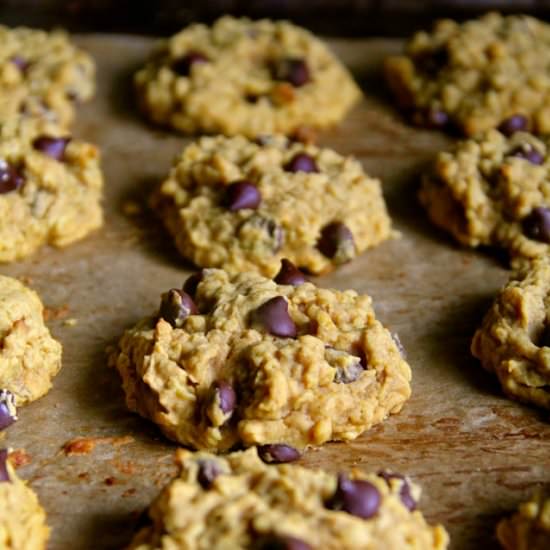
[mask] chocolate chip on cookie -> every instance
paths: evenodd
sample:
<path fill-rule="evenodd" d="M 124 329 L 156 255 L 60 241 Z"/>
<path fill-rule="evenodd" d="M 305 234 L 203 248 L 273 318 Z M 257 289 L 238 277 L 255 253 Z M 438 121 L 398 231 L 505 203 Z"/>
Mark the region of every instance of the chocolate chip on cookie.
<path fill-rule="evenodd" d="M 274 280 L 277 284 L 286 285 L 298 286 L 308 281 L 305 276 L 289 259 L 283 258 L 281 261 L 281 266 L 280 270 L 275 277 Z"/>
<path fill-rule="evenodd" d="M 22 73 L 26 72 L 30 64 L 29 63 L 26 59 L 19 55 L 16 55 L 12 57 L 11 56 L 10 60 Z"/>
<path fill-rule="evenodd" d="M 208 489 L 213 485 L 214 480 L 223 472 L 215 460 L 201 460 L 198 464 L 197 480 L 204 489 Z"/>
<path fill-rule="evenodd" d="M 335 494 L 329 503 L 329 508 L 336 510 L 342 510 L 352 515 L 366 519 L 373 517 L 378 511 L 382 501 L 380 493 L 374 484 L 364 480 L 351 480 L 344 474 L 339 474 L 337 480 L 337 486 Z"/>
<path fill-rule="evenodd" d="M 529 144 L 525 144 L 517 147 L 510 152 L 510 156 L 524 159 L 532 164 L 537 165 L 542 165 L 545 160 L 545 156 L 539 151 L 534 147 Z"/>
<path fill-rule="evenodd" d="M 198 313 L 198 310 L 192 298 L 185 291 L 174 288 L 163 294 L 161 298 L 161 304 L 159 312 L 159 316 L 175 328 L 180 328 L 185 320 L 190 315 L 194 315 Z"/>
<path fill-rule="evenodd" d="M 526 235 L 532 239 L 550 244 L 550 208 L 544 207 L 538 207 L 533 209 L 531 213 L 523 220 L 523 228 Z"/>
<path fill-rule="evenodd" d="M 0 159 L 0 194 L 5 194 L 20 189 L 24 184 L 24 176 L 23 178 L 21 167 L 14 165 Z"/>
<path fill-rule="evenodd" d="M 8 390 L 4 389 L 0 389 L 0 431 L 5 429 L 14 423 L 17 419 L 16 409 L 15 402 L 15 396 Z"/>
<path fill-rule="evenodd" d="M 267 444 L 258 447 L 258 453 L 262 460 L 267 463 L 286 463 L 295 461 L 301 459 L 301 453 L 295 448 L 289 445 L 283 444 Z"/>
<path fill-rule="evenodd" d="M 514 133 L 528 130 L 529 123 L 528 118 L 521 114 L 515 114 L 502 121 L 498 127 L 498 130 L 506 136 L 509 137 L 513 135 Z"/>
<path fill-rule="evenodd" d="M 306 153 L 298 153 L 290 159 L 290 160 L 284 167 L 285 171 L 296 173 L 296 172 L 315 173 L 319 172 L 319 169 L 315 160 L 315 159 Z"/>
<path fill-rule="evenodd" d="M 56 160 L 60 161 L 64 161 L 65 151 L 67 146 L 71 139 L 70 137 L 61 137 L 39 136 L 32 141 L 33 148 Z"/>
<path fill-rule="evenodd" d="M 356 252 L 353 234 L 349 228 L 342 222 L 333 222 L 323 227 L 317 245 L 321 253 L 338 264 L 342 264 L 348 262 L 355 257 Z"/>
<path fill-rule="evenodd" d="M 310 73 L 308 65 L 304 59 L 298 58 L 285 58 L 273 62 L 271 66 L 272 70 L 272 75 L 275 80 L 285 81 L 290 83 L 295 87 L 300 87 L 311 81 L 310 80 Z"/>
<path fill-rule="evenodd" d="M 393 472 L 383 470 L 379 471 L 377 475 L 385 480 L 387 484 L 391 487 L 391 481 L 394 479 L 399 480 L 401 483 L 399 494 L 401 500 L 404 506 L 410 511 L 414 511 L 417 507 L 417 503 L 411 492 L 411 487 L 407 478 L 401 474 Z"/>
<path fill-rule="evenodd" d="M 246 180 L 242 180 L 229 185 L 226 190 L 225 202 L 230 211 L 237 211 L 243 209 L 257 209 L 261 202 L 261 195 L 257 187 L 252 183 Z"/>
<path fill-rule="evenodd" d="M 291 338 L 295 338 L 297 334 L 297 328 L 294 322 L 288 312 L 288 302 L 283 296 L 277 296 L 267 301 L 257 308 L 251 315 L 254 324 L 260 326 L 270 334 L 281 337 Z"/>
<path fill-rule="evenodd" d="M 208 57 L 204 54 L 200 52 L 196 51 L 189 51 L 186 55 L 175 61 L 172 65 L 172 70 L 178 75 L 187 77 L 190 73 L 193 65 L 206 63 L 209 61 Z"/>

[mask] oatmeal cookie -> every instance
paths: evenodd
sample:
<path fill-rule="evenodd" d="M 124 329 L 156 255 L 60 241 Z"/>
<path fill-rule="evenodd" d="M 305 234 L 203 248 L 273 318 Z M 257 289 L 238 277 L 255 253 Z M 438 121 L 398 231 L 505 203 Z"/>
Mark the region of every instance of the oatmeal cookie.
<path fill-rule="evenodd" d="M 278 135 L 251 141 L 243 137 L 204 137 L 185 148 L 165 181 L 155 190 L 151 203 L 174 238 L 181 255 L 201 267 L 220 267 L 233 272 L 255 271 L 271 277 L 277 272 L 281 258 L 285 258 L 312 273 L 322 273 L 350 260 L 365 250 L 392 236 L 391 221 L 388 216 L 379 181 L 366 175 L 360 163 L 351 157 L 343 157 L 331 150 L 289 141 L 284 136 Z"/>
<path fill-rule="evenodd" d="M 446 20 L 437 22 L 432 32 L 418 32 L 407 44 L 405 55 L 387 58 L 385 65 L 386 78 L 400 107 L 412 114 L 413 122 L 420 125 L 445 129 L 457 128 L 467 136 L 475 136 L 485 131 L 499 127 L 506 132 L 529 129 L 542 134 L 550 133 L 550 25 L 534 18 L 522 15 L 503 16 L 493 12 L 480 18 L 462 23 Z"/>
<path fill-rule="evenodd" d="M 383 472 L 369 475 L 355 468 L 350 474 L 335 475 L 319 470 L 311 470 L 295 465 L 267 465 L 259 458 L 254 448 L 221 458 L 205 453 L 178 452 L 178 460 L 182 466 L 180 474 L 161 493 L 153 503 L 143 521 L 144 525 L 135 536 L 129 548 L 135 550 L 150 550 L 162 548 L 208 550 L 212 548 L 223 550 L 236 549 L 345 550 L 445 550 L 449 537 L 442 525 L 430 526 L 416 507 L 421 489 L 402 475 Z"/>
<path fill-rule="evenodd" d="M 194 24 L 160 44 L 152 58 L 135 76 L 139 105 L 149 119 L 156 123 L 170 126 L 184 133 L 220 133 L 228 135 L 242 134 L 253 137 L 263 133 L 291 133 L 302 126 L 325 127 L 339 122 L 362 94 L 348 72 L 324 44 L 307 31 L 284 21 L 273 22 L 268 20 L 255 21 L 224 16 L 209 27 L 202 24 Z"/>
<path fill-rule="evenodd" d="M 483 367 L 497 375 L 505 393 L 510 397 L 546 408 L 550 408 L 550 309 L 550 259 L 542 258 L 512 277 L 508 283 L 499 293 L 494 303 L 474 336 L 471 348 L 473 355 L 479 359 Z"/>
<path fill-rule="evenodd" d="M 459 142 L 453 151 L 439 153 L 432 169 L 424 178 L 419 197 L 433 222 L 451 233 L 461 244 L 472 247 L 483 245 L 507 249 L 512 265 L 520 265 L 526 260 L 550 254 L 550 164 L 547 159 L 550 142 L 549 138 L 537 138 L 529 134 L 520 132 L 508 137 L 493 129 L 480 138 Z"/>
<path fill-rule="evenodd" d="M 287 261 L 274 281 L 251 273 L 232 275 L 217 269 L 207 269 L 189 279 L 183 290 L 173 289 L 163 295 L 159 314 L 143 320 L 124 334 L 117 347 L 110 353 L 110 364 L 118 369 L 122 379 L 128 407 L 158 424 L 168 437 L 192 448 L 225 451 L 240 443 L 245 446 L 275 444 L 292 448 L 289 452 L 335 440 L 352 440 L 390 414 L 399 412 L 410 395 L 411 372 L 390 332 L 375 318 L 371 298 L 351 290 L 343 292 L 317 288 Z"/>
<path fill-rule="evenodd" d="M 0 417 L 6 423 L 6 414 L 13 418 L 15 414 L 14 404 L 21 405 L 37 399 L 46 393 L 51 388 L 51 380 L 61 368 L 61 356 L 62 352 L 60 343 L 53 339 L 43 321 L 43 306 L 37 294 L 13 278 L 0 276 L 0 333 L 2 344 L 0 351 L 0 380 L 2 413 Z"/>

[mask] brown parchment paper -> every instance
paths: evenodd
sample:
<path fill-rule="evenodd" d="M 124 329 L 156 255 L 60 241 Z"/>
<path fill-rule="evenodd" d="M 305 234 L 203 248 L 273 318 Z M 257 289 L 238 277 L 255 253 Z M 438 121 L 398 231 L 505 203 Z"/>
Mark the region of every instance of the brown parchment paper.
<path fill-rule="evenodd" d="M 322 135 L 321 143 L 359 158 L 368 172 L 383 179 L 389 210 L 403 238 L 383 244 L 330 275 L 317 280 L 320 285 L 369 293 L 374 297 L 378 317 L 400 335 L 413 370 L 413 395 L 401 413 L 349 444 L 330 444 L 306 454 L 301 463 L 334 471 L 356 466 L 366 470 L 391 469 L 409 474 L 424 487 L 421 506 L 430 522 L 443 522 L 451 534 L 453 550 L 497 548 L 493 533 L 497 518 L 513 509 L 540 482 L 550 482 L 550 430 L 547 414 L 505 399 L 492 379 L 469 354 L 470 339 L 491 299 L 509 273 L 483 253 L 460 249 L 444 234 L 431 226 L 415 198 L 419 174 L 436 152 L 452 142 L 442 134 L 409 128 L 393 110 L 379 72 L 382 57 L 400 50 L 400 42 L 334 40 L 330 43 L 353 71 L 367 97 L 339 128 Z M 128 542 L 138 515 L 172 476 L 175 445 L 163 438 L 153 425 L 126 411 L 117 373 L 106 367 L 105 350 L 127 327 L 157 307 L 161 291 L 182 283 L 191 268 L 180 259 L 156 219 L 148 212 L 135 216 L 124 215 L 122 205 L 130 199 L 142 202 L 154 183 L 165 175 L 174 156 L 188 140 L 148 126 L 134 110 L 129 77 L 151 49 L 152 40 L 139 37 L 88 35 L 76 39 L 97 58 L 99 88 L 95 101 L 80 108 L 74 134 L 100 145 L 106 180 L 104 229 L 65 250 L 44 249 L 25 262 L 0 267 L 0 273 L 20 277 L 39 292 L 50 311 L 49 327 L 64 346 L 63 367 L 49 395 L 20 410 L 20 421 L 9 430 L 4 443 L 26 452 L 31 461 L 19 469 L 19 475 L 29 480 L 47 511 L 52 533 L 49 549 L 118 549 Z M 89 453 L 67 456 L 62 447 L 69 440 L 85 437 Z M 70 327 L 66 320 L 77 319 L 77 324 Z"/>

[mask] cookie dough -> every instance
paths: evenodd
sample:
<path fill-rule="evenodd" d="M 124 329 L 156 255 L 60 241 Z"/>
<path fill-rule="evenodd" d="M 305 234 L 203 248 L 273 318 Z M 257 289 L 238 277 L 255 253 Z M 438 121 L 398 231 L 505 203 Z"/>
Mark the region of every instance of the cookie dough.
<path fill-rule="evenodd" d="M 44 395 L 51 387 L 51 380 L 61 368 L 61 356 L 62 352 L 60 343 L 53 339 L 43 320 L 43 306 L 37 294 L 13 278 L 0 276 L 0 337 L 2 345 L 0 351 L 0 388 L 13 394 L 17 406 L 30 402 Z M 3 401 L 12 417 L 15 413 L 11 405 Z"/>
<path fill-rule="evenodd" d="M 92 58 L 69 41 L 67 34 L 62 31 L 47 32 L 23 27 L 11 28 L 0 26 L 0 42 L 2 46 L 0 53 L 0 125 L 9 124 L 19 117 L 26 119 L 38 119 L 37 126 L 46 123 L 54 123 L 65 129 L 74 117 L 74 103 L 90 99 L 94 92 L 95 66 Z M 38 127 L 37 131 L 44 130 Z"/>
<path fill-rule="evenodd" d="M 502 546 L 506 550 L 547 550 L 550 546 L 550 490 L 539 491 L 527 502 L 520 505 L 517 513 L 510 517 L 502 520 L 498 525 L 497 530 L 497 537 Z"/>
<path fill-rule="evenodd" d="M 32 141 L 22 137 L 0 140 L 0 262 L 11 262 L 27 256 L 43 245 L 48 244 L 58 247 L 64 247 L 82 238 L 102 225 L 102 214 L 101 203 L 103 180 L 99 164 L 99 151 L 95 146 L 73 139 L 66 133 L 36 136 Z"/>
<path fill-rule="evenodd" d="M 343 157 L 331 150 L 289 141 L 278 134 L 252 141 L 244 137 L 204 137 L 185 148 L 166 179 L 155 191 L 151 203 L 172 235 L 181 254 L 200 267 L 221 267 L 232 272 L 255 271 L 271 277 L 276 273 L 282 258 L 287 258 L 300 267 L 312 273 L 322 273 L 350 260 L 365 250 L 392 236 L 391 221 L 387 213 L 379 181 L 366 175 L 359 162 L 351 157 Z"/>
<path fill-rule="evenodd" d="M 237 549 L 347 550 L 444 550 L 450 540 L 442 525 L 430 526 L 416 508 L 421 489 L 404 477 L 368 474 L 357 469 L 348 474 L 335 475 L 319 470 L 310 470 L 294 465 L 267 465 L 260 460 L 254 448 L 222 458 L 205 453 L 177 452 L 182 468 L 179 476 L 168 485 L 150 507 L 143 525 L 128 548 L 135 550 L 148 550 L 165 548 L 207 550 L 214 548 L 222 550 Z"/>
<path fill-rule="evenodd" d="M 419 197 L 433 222 L 451 233 L 461 244 L 472 247 L 486 245 L 507 249 L 512 265 L 521 265 L 525 260 L 550 254 L 550 164 L 547 157 L 550 144 L 550 138 L 540 138 L 521 132 L 509 137 L 494 129 L 479 138 L 459 142 L 453 151 L 439 153 L 432 169 L 424 178 Z"/>
<path fill-rule="evenodd" d="M 218 20 L 210 27 L 200 24 L 191 25 L 168 40 L 161 43 L 150 60 L 134 77 L 139 104 L 149 119 L 156 123 L 170 126 L 184 133 L 219 133 L 228 135 L 243 134 L 253 138 L 259 134 L 278 132 L 288 134 L 304 126 L 325 127 L 338 123 L 362 94 L 349 73 L 324 44 L 307 31 L 288 22 L 263 20 L 254 22 L 248 19 L 225 16 Z"/>
<path fill-rule="evenodd" d="M 300 449 L 332 440 L 353 440 L 370 427 L 399 411 L 410 395 L 411 371 L 391 335 L 375 317 L 370 297 L 351 290 L 343 292 L 318 288 L 311 283 L 285 279 L 291 284 L 277 284 L 271 280 L 251 273 L 232 275 L 217 269 L 206 269 L 185 284 L 186 291 L 174 289 L 163 295 L 159 314 L 145 319 L 126 332 L 111 355 L 110 363 L 117 368 L 122 378 L 128 408 L 157 423 L 168 437 L 192 448 L 224 451 L 237 445 L 284 444 Z"/>
<path fill-rule="evenodd" d="M 6 449 L 1 449 L 0 457 L 0 548 L 7 550 L 45 550 L 49 534 L 49 529 L 46 524 L 46 515 L 35 494 L 23 481 L 18 478 L 8 459 L 8 453 Z"/>
<path fill-rule="evenodd" d="M 479 359 L 483 367 L 497 375 L 504 391 L 509 397 L 550 409 L 550 259 L 544 258 L 533 262 L 533 265 L 516 274 L 498 294 L 494 303 L 474 336 L 471 348 L 473 355 Z"/>
<path fill-rule="evenodd" d="M 386 78 L 400 107 L 411 113 L 413 122 L 420 125 L 449 129 L 458 129 L 467 136 L 475 136 L 487 130 L 500 127 L 509 131 L 528 128 L 540 134 L 550 133 L 550 25 L 531 17 L 521 15 L 507 16 L 491 13 L 480 18 L 460 24 L 450 20 L 438 21 L 431 33 L 419 32 L 407 44 L 405 55 L 387 58 L 385 65 Z"/>

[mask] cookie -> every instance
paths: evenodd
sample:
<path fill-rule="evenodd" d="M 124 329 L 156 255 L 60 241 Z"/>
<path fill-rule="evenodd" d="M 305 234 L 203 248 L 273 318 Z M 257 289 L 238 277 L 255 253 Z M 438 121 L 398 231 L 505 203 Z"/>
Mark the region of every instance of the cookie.
<path fill-rule="evenodd" d="M 508 137 L 493 129 L 480 138 L 459 142 L 453 151 L 439 153 L 432 169 L 424 178 L 419 197 L 433 222 L 450 233 L 463 245 L 473 247 L 483 245 L 506 249 L 512 265 L 521 265 L 526 260 L 550 254 L 550 164 L 547 158 L 550 142 L 549 138 L 538 138 L 523 132 Z"/>
<path fill-rule="evenodd" d="M 278 279 L 282 284 L 252 273 L 233 275 L 219 269 L 206 269 L 189 279 L 183 290 L 173 289 L 163 295 L 159 314 L 145 319 L 126 332 L 111 355 L 110 362 L 121 374 L 128 408 L 157 423 L 169 438 L 193 448 L 224 451 L 238 445 L 284 444 L 299 449 L 333 440 L 353 440 L 370 427 L 399 411 L 410 395 L 410 368 L 388 330 L 375 318 L 371 298 L 351 290 L 343 292 L 318 288 L 305 280 L 300 272 L 287 261 Z"/>
<path fill-rule="evenodd" d="M 141 109 L 151 121 L 187 133 L 219 133 L 229 135 L 243 134 L 252 137 L 265 133 L 280 133 L 289 134 L 303 126 L 324 128 L 339 122 L 362 94 L 349 73 L 324 44 L 307 31 L 284 21 L 273 22 L 268 20 L 254 21 L 226 16 L 219 19 L 210 27 L 195 23 L 162 43 L 144 67 L 136 73 L 134 81 Z"/>
<path fill-rule="evenodd" d="M 457 129 L 466 136 L 475 136 L 485 131 L 499 127 L 505 131 L 530 129 L 541 134 L 550 133 L 550 25 L 531 17 L 521 15 L 505 17 L 496 13 L 492 13 L 461 24 L 447 19 L 437 22 L 432 32 L 419 32 L 407 43 L 405 55 L 390 57 L 385 61 L 385 75 L 399 105 L 410 114 L 414 123 L 425 126 L 444 129 Z"/>
<path fill-rule="evenodd" d="M 0 262 L 11 262 L 28 256 L 47 243 L 57 247 L 64 247 L 82 238 L 102 225 L 102 212 L 101 203 L 103 180 L 99 164 L 99 151 L 95 146 L 73 139 L 66 133 L 35 136 L 31 141 L 27 136 L 0 140 Z"/>
<path fill-rule="evenodd" d="M 550 493 L 547 488 L 546 492 L 542 490 L 534 494 L 529 501 L 521 504 L 517 512 L 511 517 L 501 520 L 497 527 L 497 536 L 500 543 L 505 550 L 547 550 L 550 546 Z"/>
<path fill-rule="evenodd" d="M 337 475 L 292 465 L 268 465 L 261 461 L 254 448 L 221 458 L 205 453 L 177 452 L 182 471 L 161 493 L 151 506 L 129 548 L 147 550 L 164 548 L 223 549 L 275 549 L 310 550 L 314 549 L 339 550 L 403 550 L 407 549 L 444 550 L 450 539 L 442 525 L 430 526 L 417 508 L 421 489 L 403 476 L 384 472 L 368 474 L 356 469 L 349 474 L 341 473 Z"/>
<path fill-rule="evenodd" d="M 533 265 L 516 274 L 498 294 L 494 303 L 474 336 L 471 348 L 473 355 L 479 359 L 483 367 L 497 375 L 504 391 L 509 397 L 550 409 L 550 262 L 548 258 L 533 261 Z"/>
<path fill-rule="evenodd" d="M 204 137 L 185 148 L 166 179 L 154 192 L 151 203 L 172 235 L 181 254 L 199 267 L 220 267 L 233 272 L 254 271 L 271 277 L 278 271 L 281 258 L 286 258 L 311 273 L 324 273 L 343 263 L 392 236 L 391 221 L 387 213 L 379 181 L 366 175 L 360 163 L 351 157 L 343 157 L 331 150 L 289 141 L 280 134 L 253 141 L 243 137 Z"/>
<path fill-rule="evenodd" d="M 43 306 L 37 294 L 13 278 L 0 276 L 0 333 L 2 337 L 2 346 L 0 350 L 0 386 L 3 399 L 0 399 L 0 423 L 10 425 L 9 418 L 14 416 L 13 400 L 18 406 L 42 397 L 51 387 L 51 381 L 61 367 L 61 344 L 52 338 L 43 320 Z M 13 398 L 8 395 L 13 394 Z"/>
<path fill-rule="evenodd" d="M 45 550 L 49 534 L 49 529 L 46 524 L 46 515 L 35 494 L 16 474 L 8 459 L 8 453 L 7 449 L 0 449 L 0 501 L 2 505 L 0 509 L 0 548 L 18 550 Z"/>
<path fill-rule="evenodd" d="M 95 66 L 91 57 L 71 43 L 66 33 L 59 31 L 49 32 L 21 27 L 13 29 L 0 25 L 0 42 L 2 46 L 0 53 L 0 126 L 20 117 L 27 119 L 38 119 L 37 124 L 54 123 L 65 129 L 74 117 L 74 103 L 89 100 L 94 92 Z M 38 127 L 37 132 L 45 130 Z"/>

